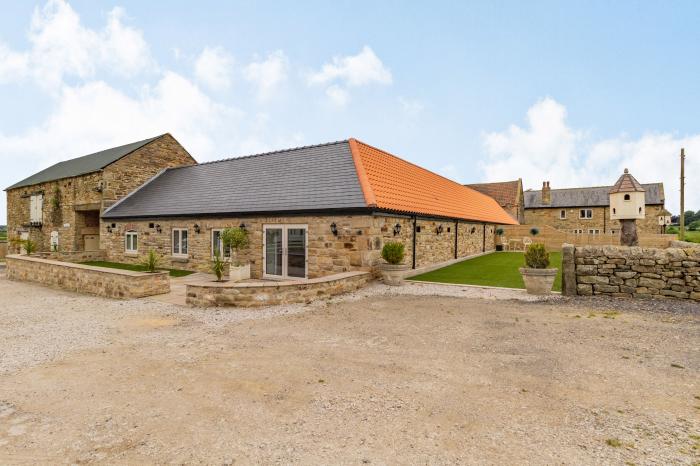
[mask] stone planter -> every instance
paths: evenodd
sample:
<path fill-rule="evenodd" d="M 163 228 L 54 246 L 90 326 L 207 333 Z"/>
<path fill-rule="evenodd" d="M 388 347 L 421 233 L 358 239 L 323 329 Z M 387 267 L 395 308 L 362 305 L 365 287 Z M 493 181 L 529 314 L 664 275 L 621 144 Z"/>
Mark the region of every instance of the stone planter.
<path fill-rule="evenodd" d="M 405 271 L 410 267 L 406 264 L 395 264 L 381 263 L 380 266 L 380 270 L 382 274 L 383 282 L 388 285 L 395 286 L 399 286 L 403 284 Z"/>
<path fill-rule="evenodd" d="M 528 294 L 539 295 L 545 295 L 550 294 L 557 274 L 557 269 L 542 269 L 526 268 L 524 267 L 519 269 L 526 287 Z"/>
<path fill-rule="evenodd" d="M 230 281 L 235 282 L 243 280 L 250 279 L 251 275 L 250 270 L 250 264 L 247 264 L 239 266 L 230 265 L 229 270 L 228 276 Z"/>

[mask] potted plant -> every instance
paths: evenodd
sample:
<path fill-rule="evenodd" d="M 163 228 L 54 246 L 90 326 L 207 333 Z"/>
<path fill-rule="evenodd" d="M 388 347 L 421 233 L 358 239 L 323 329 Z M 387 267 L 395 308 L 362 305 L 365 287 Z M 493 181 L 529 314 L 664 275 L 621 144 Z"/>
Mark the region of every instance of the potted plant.
<path fill-rule="evenodd" d="M 397 286 L 402 285 L 405 271 L 408 269 L 408 265 L 404 264 L 403 263 L 405 255 L 405 249 L 403 244 L 399 242 L 388 242 L 382 247 L 381 255 L 385 262 L 380 265 L 380 268 L 384 283 L 388 285 Z"/>
<path fill-rule="evenodd" d="M 217 278 L 217 282 L 222 282 L 225 276 L 229 276 L 230 270 L 230 263 L 221 258 L 220 252 L 216 250 L 214 259 L 212 262 L 211 271 L 215 274 Z"/>
<path fill-rule="evenodd" d="M 496 244 L 496 251 L 503 251 L 504 247 L 502 243 L 502 236 L 504 235 L 505 231 L 502 227 L 498 227 L 495 231 L 497 241 Z"/>
<path fill-rule="evenodd" d="M 544 244 L 533 243 L 527 247 L 525 254 L 525 266 L 519 269 L 524 281 L 526 289 L 529 294 L 540 295 L 550 294 L 557 272 L 557 268 L 550 268 L 549 254 L 546 250 Z"/>
<path fill-rule="evenodd" d="M 225 229 L 221 234 L 221 239 L 225 248 L 230 248 L 233 252 L 229 274 L 230 280 L 235 281 L 245 280 L 250 278 L 250 263 L 243 264 L 240 260 L 239 255 L 241 250 L 248 246 L 249 242 L 248 233 L 246 229 L 239 227 Z"/>
<path fill-rule="evenodd" d="M 144 267 L 148 273 L 156 273 L 161 262 L 162 258 L 155 250 L 151 249 L 146 256 L 142 257 L 140 261 L 140 265 Z"/>

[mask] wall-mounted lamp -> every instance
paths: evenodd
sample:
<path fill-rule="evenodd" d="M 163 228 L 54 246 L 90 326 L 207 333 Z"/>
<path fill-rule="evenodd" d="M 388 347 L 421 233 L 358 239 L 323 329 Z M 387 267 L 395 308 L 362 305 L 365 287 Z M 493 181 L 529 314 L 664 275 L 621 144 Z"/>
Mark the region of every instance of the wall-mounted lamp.
<path fill-rule="evenodd" d="M 441 225 L 439 225 L 436 230 L 437 234 L 442 234 L 443 230 L 443 226 Z"/>
<path fill-rule="evenodd" d="M 242 222 L 239 226 L 240 229 L 244 230 L 246 229 L 246 225 L 243 223 Z"/>
<path fill-rule="evenodd" d="M 401 230 L 401 225 L 398 223 L 394 226 L 393 231 L 393 235 L 396 236 L 400 234 Z"/>
<path fill-rule="evenodd" d="M 156 224 L 155 227 L 155 228 L 157 232 L 157 233 L 161 233 L 162 232 L 162 228 L 161 228 L 160 224 Z"/>
<path fill-rule="evenodd" d="M 194 228 L 195 233 L 198 234 L 201 232 L 201 228 L 200 228 L 199 224 L 194 224 L 193 228 Z"/>
<path fill-rule="evenodd" d="M 337 226 L 335 222 L 333 222 L 330 226 L 331 231 L 334 236 L 336 236 L 338 235 L 338 231 Z"/>
<path fill-rule="evenodd" d="M 108 233 L 112 233 L 112 227 L 108 225 L 106 229 Z"/>

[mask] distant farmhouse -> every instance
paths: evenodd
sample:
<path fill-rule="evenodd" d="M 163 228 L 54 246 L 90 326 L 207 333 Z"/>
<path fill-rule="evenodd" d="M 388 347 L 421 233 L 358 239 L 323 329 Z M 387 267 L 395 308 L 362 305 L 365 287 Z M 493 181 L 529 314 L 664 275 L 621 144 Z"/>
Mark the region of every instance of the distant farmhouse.
<path fill-rule="evenodd" d="M 468 184 L 466 186 L 489 196 L 496 200 L 502 208 L 520 223 L 525 223 L 524 199 L 522 179 L 512 181 L 474 184 Z"/>
<path fill-rule="evenodd" d="M 620 230 L 620 223 L 616 220 L 611 220 L 609 195 L 614 186 L 605 186 L 559 189 L 551 189 L 549 181 L 545 181 L 541 190 L 528 190 L 524 192 L 525 224 L 532 225 L 548 225 L 562 231 L 577 234 L 602 235 L 618 235 Z M 658 222 L 659 216 L 669 215 L 664 206 L 665 200 L 663 183 L 641 184 L 645 193 L 645 218 L 637 222 L 638 232 L 644 234 L 657 234 L 662 232 Z"/>

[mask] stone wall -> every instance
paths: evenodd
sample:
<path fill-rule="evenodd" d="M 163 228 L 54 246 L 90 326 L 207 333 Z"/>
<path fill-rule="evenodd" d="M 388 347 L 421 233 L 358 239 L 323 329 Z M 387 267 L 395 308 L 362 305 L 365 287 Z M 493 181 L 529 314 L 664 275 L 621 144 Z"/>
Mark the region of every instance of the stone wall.
<path fill-rule="evenodd" d="M 308 229 L 308 279 L 355 270 L 369 270 L 381 261 L 381 249 L 387 241 L 401 241 L 406 247 L 406 263 L 411 264 L 413 251 L 413 219 L 406 217 L 375 215 L 340 215 L 336 216 L 307 216 L 177 219 L 157 219 L 133 221 L 115 221 L 104 226 L 101 233 L 102 245 L 110 261 L 133 263 L 152 249 L 162 255 L 168 267 L 205 272 L 209 272 L 212 258 L 212 230 L 239 226 L 243 224 L 249 233 L 250 245 L 241 254 L 240 261 L 251 263 L 251 277 L 263 278 L 263 225 L 294 224 L 306 225 Z M 454 222 L 418 218 L 417 223 L 421 230 L 416 235 L 416 265 L 420 266 L 442 262 L 454 258 Z M 484 225 L 459 222 L 458 256 L 463 257 L 482 252 L 484 245 Z M 173 228 L 184 228 L 188 229 L 189 249 L 187 258 L 173 258 L 171 242 Z M 129 231 L 137 231 L 139 248 L 137 255 L 125 253 L 125 233 Z M 494 226 L 486 226 L 486 250 L 494 250 Z M 336 223 L 338 234 L 334 236 L 329 226 Z M 394 235 L 396 224 L 400 225 L 400 234 Z M 437 227 L 443 225 L 443 233 L 437 234 Z M 196 233 L 195 225 L 199 227 L 200 233 Z"/>
<path fill-rule="evenodd" d="M 14 189 L 7 191 L 8 237 L 18 239 L 23 232 L 27 232 L 31 240 L 35 242 L 39 251 L 50 251 L 50 232 L 57 231 L 59 235 L 59 249 L 74 251 L 84 249 L 84 234 L 100 234 L 100 222 L 99 218 L 101 211 L 137 188 L 164 168 L 195 164 L 196 162 L 171 135 L 167 134 L 126 156 L 102 170 L 87 174 Z M 44 193 L 42 226 L 30 226 L 30 195 Z M 19 252 L 18 246 L 10 248 L 13 253 Z"/>
<path fill-rule="evenodd" d="M 565 294 L 592 295 L 609 295 L 623 297 L 670 297 L 700 301 L 700 248 L 671 248 L 665 249 L 613 246 L 598 247 L 594 246 L 575 247 L 571 245 L 566 245 L 563 249 L 563 268 L 564 284 L 563 289 Z"/>
<path fill-rule="evenodd" d="M 10 255 L 6 257 L 7 267 L 7 279 L 34 282 L 54 288 L 76 292 L 112 298 L 137 298 L 168 293 L 170 289 L 170 281 L 168 272 L 150 273 L 103 268 L 50 260 L 27 256 Z"/>
<path fill-rule="evenodd" d="M 68 251 L 48 252 L 38 253 L 33 255 L 46 259 L 67 262 L 78 263 L 94 261 L 104 261 L 106 257 L 106 253 L 102 250 L 96 251 Z"/>
<path fill-rule="evenodd" d="M 302 281 L 242 283 L 214 282 L 191 284 L 187 284 L 187 304 L 201 307 L 228 306 L 253 307 L 297 303 L 307 303 L 317 299 L 325 298 L 359 289 L 367 283 L 372 277 L 369 272 L 346 272 L 325 277 Z"/>
<path fill-rule="evenodd" d="M 8 250 L 8 245 L 7 241 L 0 241 L 0 259 L 4 259 L 7 254 Z"/>
<path fill-rule="evenodd" d="M 619 220 L 610 220 L 609 207 L 596 207 L 592 208 L 580 207 L 572 208 L 530 208 L 525 210 L 525 225 L 537 227 L 550 226 L 558 230 L 570 233 L 574 230 L 583 230 L 586 234 L 590 229 L 599 230 L 600 234 L 619 235 L 620 225 Z M 643 234 L 658 234 L 662 232 L 661 228 L 658 224 L 658 217 L 664 206 L 658 205 L 647 205 L 645 209 L 646 217 L 642 220 L 637 221 L 638 233 Z M 585 208 L 592 210 L 592 219 L 580 219 L 580 210 Z M 560 210 L 566 210 L 566 219 L 560 219 Z"/>

